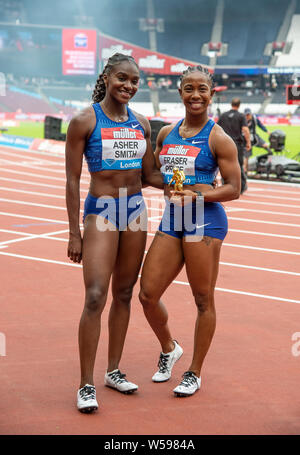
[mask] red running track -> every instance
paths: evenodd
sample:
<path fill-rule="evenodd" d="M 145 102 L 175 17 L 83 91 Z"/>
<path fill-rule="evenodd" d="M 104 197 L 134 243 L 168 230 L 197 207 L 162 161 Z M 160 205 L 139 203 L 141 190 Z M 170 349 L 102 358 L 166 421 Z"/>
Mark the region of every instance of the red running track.
<path fill-rule="evenodd" d="M 163 299 L 168 309 L 172 332 L 184 349 L 184 355 L 174 368 L 171 381 L 161 384 L 151 383 L 151 377 L 156 368 L 160 347 L 146 321 L 137 297 L 140 284 L 135 287 L 132 306 L 132 314 L 121 365 L 127 376 L 139 385 L 139 392 L 132 396 L 123 395 L 102 385 L 107 357 L 107 324 L 108 304 L 104 313 L 95 374 L 99 411 L 92 415 L 81 415 L 76 408 L 76 393 L 79 381 L 79 363 L 77 341 L 78 324 L 82 309 L 84 294 L 81 266 L 71 263 L 66 256 L 68 228 L 64 197 L 64 156 L 30 152 L 4 147 L 0 149 L 0 190 L 1 212 L 0 245 L 1 277 L 0 367 L 1 375 L 0 434 L 15 435 L 47 434 L 162 435 L 262 435 L 294 435 L 300 432 L 300 403 L 299 384 L 300 362 L 300 319 L 300 187 L 270 183 L 249 182 L 249 190 L 238 200 L 225 204 L 229 220 L 229 232 L 222 247 L 221 263 L 216 293 L 217 329 L 202 371 L 203 386 L 192 398 L 180 399 L 173 396 L 172 390 L 189 364 L 192 353 L 193 334 L 196 311 L 184 270 L 166 292 Z M 147 249 L 151 242 L 162 211 L 162 192 L 150 188 L 143 191 L 149 208 L 149 232 Z M 82 204 L 88 189 L 88 173 L 84 165 L 81 189 Z"/>

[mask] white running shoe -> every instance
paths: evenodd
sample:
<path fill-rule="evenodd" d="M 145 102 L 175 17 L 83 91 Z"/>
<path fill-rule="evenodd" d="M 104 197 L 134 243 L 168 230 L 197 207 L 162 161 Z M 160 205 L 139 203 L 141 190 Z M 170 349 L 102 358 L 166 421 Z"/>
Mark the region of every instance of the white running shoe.
<path fill-rule="evenodd" d="M 198 378 L 194 373 L 190 371 L 186 371 L 183 375 L 183 378 L 181 382 L 173 391 L 174 392 L 176 396 L 181 397 L 189 396 L 194 394 L 201 386 L 201 376 Z"/>
<path fill-rule="evenodd" d="M 78 390 L 77 395 L 77 407 L 80 412 L 86 413 L 90 413 L 98 409 L 98 404 L 96 398 L 96 391 L 95 386 L 88 384 L 86 384 L 86 385 Z"/>
<path fill-rule="evenodd" d="M 125 377 L 126 375 L 121 373 L 119 369 L 117 369 L 110 372 L 106 372 L 104 380 L 105 385 L 109 387 L 113 388 L 123 393 L 128 394 L 132 393 L 138 389 L 137 385 L 128 381 Z"/>
<path fill-rule="evenodd" d="M 175 340 L 173 339 L 175 346 L 172 352 L 166 353 L 161 352 L 158 364 L 159 370 L 153 375 L 152 380 L 154 382 L 164 382 L 170 379 L 172 369 L 176 361 L 179 360 L 183 353 L 183 350 Z"/>

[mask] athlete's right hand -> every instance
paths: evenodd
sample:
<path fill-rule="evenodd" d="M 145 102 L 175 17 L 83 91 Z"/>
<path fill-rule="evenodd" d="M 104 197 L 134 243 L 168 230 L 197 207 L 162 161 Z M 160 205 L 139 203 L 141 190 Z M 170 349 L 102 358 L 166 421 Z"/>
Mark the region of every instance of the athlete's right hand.
<path fill-rule="evenodd" d="M 82 258 L 82 241 L 81 234 L 79 234 L 75 235 L 70 233 L 69 237 L 68 250 L 67 254 L 70 259 L 71 260 L 76 263 L 80 263 Z"/>

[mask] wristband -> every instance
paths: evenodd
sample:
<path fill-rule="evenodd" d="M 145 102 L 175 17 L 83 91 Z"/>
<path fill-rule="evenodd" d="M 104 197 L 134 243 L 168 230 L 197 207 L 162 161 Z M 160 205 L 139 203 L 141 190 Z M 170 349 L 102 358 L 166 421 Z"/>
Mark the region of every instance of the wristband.
<path fill-rule="evenodd" d="M 197 194 L 196 199 L 204 198 L 203 193 L 202 195 L 201 191 L 193 191 Z"/>

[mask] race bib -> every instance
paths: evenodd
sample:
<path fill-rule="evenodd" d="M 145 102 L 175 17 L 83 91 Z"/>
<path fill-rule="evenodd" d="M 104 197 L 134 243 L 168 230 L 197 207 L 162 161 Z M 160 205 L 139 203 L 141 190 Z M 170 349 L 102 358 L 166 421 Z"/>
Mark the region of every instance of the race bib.
<path fill-rule="evenodd" d="M 176 167 L 185 174 L 185 179 L 184 184 L 196 184 L 195 169 L 195 161 L 201 149 L 198 147 L 180 145 L 166 144 L 162 149 L 159 156 L 160 162 L 162 166 L 160 170 L 164 176 L 164 183 L 168 184 L 171 180 L 173 175 L 173 168 Z"/>
<path fill-rule="evenodd" d="M 122 170 L 137 169 L 142 167 L 142 159 L 146 151 L 146 141 L 141 130 L 132 128 L 122 127 L 112 128 L 101 128 L 102 146 L 102 169 L 109 170 Z"/>

